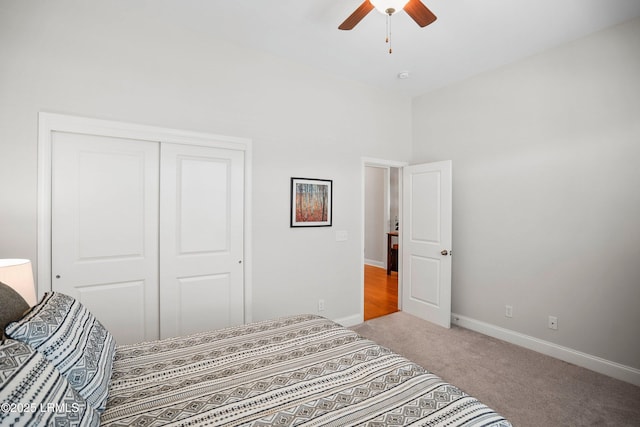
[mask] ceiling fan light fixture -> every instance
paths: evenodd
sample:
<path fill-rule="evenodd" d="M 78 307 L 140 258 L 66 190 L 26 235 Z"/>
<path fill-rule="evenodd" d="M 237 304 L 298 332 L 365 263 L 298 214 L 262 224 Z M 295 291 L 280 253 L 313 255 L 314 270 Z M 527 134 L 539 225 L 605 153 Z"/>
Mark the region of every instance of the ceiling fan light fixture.
<path fill-rule="evenodd" d="M 370 0 L 370 3 L 380 12 L 386 15 L 390 15 L 394 14 L 403 9 L 408 2 L 408 0 Z"/>

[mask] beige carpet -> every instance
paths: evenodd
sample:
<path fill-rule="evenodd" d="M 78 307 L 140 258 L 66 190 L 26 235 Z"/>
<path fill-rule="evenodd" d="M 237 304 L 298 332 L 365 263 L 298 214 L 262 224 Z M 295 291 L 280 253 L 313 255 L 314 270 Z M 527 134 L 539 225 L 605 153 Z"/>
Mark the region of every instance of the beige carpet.
<path fill-rule="evenodd" d="M 352 328 L 361 335 L 373 340 L 416 362 L 445 380 L 477 398 L 510 420 L 514 426 L 629 426 L 640 427 L 640 387 L 629 384 L 524 348 L 459 327 L 445 329 L 402 312 L 367 321 Z"/>

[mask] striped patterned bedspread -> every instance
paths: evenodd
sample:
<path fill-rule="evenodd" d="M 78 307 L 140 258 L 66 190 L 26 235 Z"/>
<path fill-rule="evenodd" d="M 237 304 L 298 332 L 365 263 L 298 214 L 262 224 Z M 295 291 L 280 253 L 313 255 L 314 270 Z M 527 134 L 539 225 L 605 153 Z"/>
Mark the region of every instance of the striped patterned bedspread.
<path fill-rule="evenodd" d="M 412 362 L 327 319 L 311 315 L 300 315 L 147 343 L 117 347 L 106 412 L 101 417 L 102 426 L 126 426 L 133 425 L 156 426 L 353 426 L 511 426 L 505 419 L 486 406 Z"/>

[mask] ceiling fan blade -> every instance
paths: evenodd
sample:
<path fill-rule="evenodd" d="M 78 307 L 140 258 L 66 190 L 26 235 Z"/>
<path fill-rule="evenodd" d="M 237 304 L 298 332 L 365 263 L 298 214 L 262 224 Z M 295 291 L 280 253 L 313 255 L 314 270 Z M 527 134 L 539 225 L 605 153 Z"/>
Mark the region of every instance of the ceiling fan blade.
<path fill-rule="evenodd" d="M 420 27 L 424 27 L 434 22 L 438 18 L 419 0 L 411 0 L 404 6 L 404 10 Z"/>
<path fill-rule="evenodd" d="M 354 28 L 370 11 L 374 9 L 374 7 L 369 0 L 365 0 L 342 24 L 338 28 L 341 30 L 350 30 Z"/>

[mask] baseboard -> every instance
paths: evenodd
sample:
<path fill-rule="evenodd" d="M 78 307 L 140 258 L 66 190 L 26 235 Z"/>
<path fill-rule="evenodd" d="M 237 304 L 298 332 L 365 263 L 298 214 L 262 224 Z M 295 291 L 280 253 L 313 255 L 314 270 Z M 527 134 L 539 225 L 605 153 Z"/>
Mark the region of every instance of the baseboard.
<path fill-rule="evenodd" d="M 381 268 L 385 268 L 385 266 L 384 262 L 380 261 L 373 260 L 369 259 L 365 259 L 365 264 Z"/>
<path fill-rule="evenodd" d="M 337 323 L 345 327 L 349 327 L 353 326 L 358 325 L 364 322 L 364 318 L 362 313 L 334 320 Z"/>
<path fill-rule="evenodd" d="M 480 321 L 457 314 L 452 313 L 452 324 L 509 342 L 538 352 L 594 371 L 632 384 L 640 387 L 640 370 L 566 347 L 517 332 Z"/>

